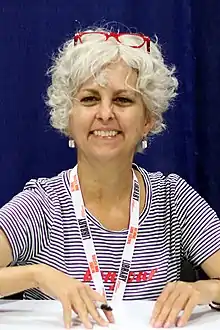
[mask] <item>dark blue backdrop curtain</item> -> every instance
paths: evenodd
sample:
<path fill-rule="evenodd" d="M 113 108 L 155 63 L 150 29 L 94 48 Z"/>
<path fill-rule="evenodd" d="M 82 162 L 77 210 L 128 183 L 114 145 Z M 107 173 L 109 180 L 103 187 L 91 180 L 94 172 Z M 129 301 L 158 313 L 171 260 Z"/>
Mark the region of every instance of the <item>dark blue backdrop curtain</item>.
<path fill-rule="evenodd" d="M 1 111 L 0 132 L 0 184 L 1 188 L 0 199 L 0 206 L 21 190 L 27 180 L 41 176 L 51 176 L 74 165 L 76 160 L 75 152 L 68 149 L 67 140 L 50 128 L 46 108 L 43 101 L 48 83 L 45 73 L 50 63 L 50 57 L 60 44 L 72 36 L 76 28 L 85 27 L 94 23 L 99 24 L 101 20 L 119 22 L 130 28 L 134 27 L 138 30 L 152 37 L 156 34 L 162 47 L 167 63 L 175 63 L 177 70 L 177 74 L 180 84 L 178 97 L 173 108 L 166 114 L 167 130 L 159 136 L 153 138 L 145 155 L 137 155 L 136 161 L 149 170 L 160 170 L 165 173 L 176 172 L 183 177 L 200 192 L 220 215 L 220 129 L 220 99 L 220 44 L 220 2 L 216 0 L 165 0 L 116 0 L 56 0 L 50 1 L 0 0 L 0 39 L 1 43 L 0 62 L 0 107 Z"/>

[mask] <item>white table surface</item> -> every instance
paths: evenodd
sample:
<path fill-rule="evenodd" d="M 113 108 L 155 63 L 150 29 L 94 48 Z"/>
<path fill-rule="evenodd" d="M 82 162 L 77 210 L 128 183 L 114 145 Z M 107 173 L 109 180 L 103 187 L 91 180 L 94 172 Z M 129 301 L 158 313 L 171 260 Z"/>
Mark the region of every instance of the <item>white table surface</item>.
<path fill-rule="evenodd" d="M 60 329 L 64 329 L 62 315 L 62 309 L 61 304 L 57 301 L 37 301 L 33 300 L 27 301 L 8 301 L 0 300 L 0 330 L 24 330 L 29 329 L 33 330 Z M 108 327 L 101 327 L 94 324 L 93 330 L 103 329 L 116 330 L 147 330 L 152 328 L 149 324 L 150 318 L 154 303 L 149 301 L 132 301 L 130 302 L 124 301 L 116 306 L 113 306 L 116 323 L 111 325 Z M 197 306 L 188 324 L 184 329 L 199 330 L 220 330 L 220 312 L 210 310 L 209 306 Z M 85 328 L 81 325 L 73 313 L 73 329 L 80 330 Z"/>

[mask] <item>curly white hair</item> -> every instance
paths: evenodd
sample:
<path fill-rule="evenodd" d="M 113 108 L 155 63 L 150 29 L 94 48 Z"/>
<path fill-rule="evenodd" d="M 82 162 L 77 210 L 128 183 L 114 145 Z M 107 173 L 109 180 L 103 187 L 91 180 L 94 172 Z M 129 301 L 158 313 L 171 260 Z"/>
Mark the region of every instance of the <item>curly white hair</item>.
<path fill-rule="evenodd" d="M 101 70 L 117 58 L 121 58 L 130 67 L 134 69 L 138 72 L 138 76 L 136 89 L 140 92 L 147 109 L 155 117 L 155 122 L 150 134 L 156 134 L 162 131 L 166 126 L 163 119 L 163 114 L 168 108 L 175 96 L 178 85 L 178 81 L 174 75 L 175 71 L 175 66 L 168 67 L 165 63 L 159 46 L 157 42 L 150 41 L 150 51 L 146 52 L 146 47 L 137 48 L 133 48 L 110 38 L 106 41 L 102 42 L 97 34 L 93 34 L 81 43 L 74 44 L 74 38 L 64 43 L 63 47 L 59 49 L 58 54 L 53 58 L 53 62 L 48 72 L 51 77 L 51 84 L 48 88 L 46 102 L 50 110 L 50 121 L 52 126 L 68 136 L 68 130 L 69 114 L 72 108 L 72 104 L 74 96 L 85 81 L 91 77 L 96 77 Z M 86 30 L 83 32 L 111 32 L 107 30 L 98 28 L 91 30 Z M 136 37 L 131 35 L 128 42 L 136 46 L 137 42 Z"/>

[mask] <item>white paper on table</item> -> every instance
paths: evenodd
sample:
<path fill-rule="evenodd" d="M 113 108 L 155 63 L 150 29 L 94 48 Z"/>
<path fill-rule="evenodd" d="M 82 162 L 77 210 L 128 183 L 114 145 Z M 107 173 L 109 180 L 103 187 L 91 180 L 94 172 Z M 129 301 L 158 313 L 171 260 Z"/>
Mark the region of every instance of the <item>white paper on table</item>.
<path fill-rule="evenodd" d="M 45 301 L 23 300 L 25 301 L 5 302 L 0 301 L 0 330 L 24 330 L 29 329 L 38 330 L 55 329 L 59 330 L 64 329 L 62 314 L 62 307 L 60 303 L 56 301 Z M 95 330 L 107 329 L 112 330 L 148 330 L 152 328 L 149 323 L 154 303 L 149 301 L 145 301 L 125 301 L 113 306 L 116 323 L 114 324 L 110 324 L 109 327 L 101 327 L 95 324 L 93 328 Z M 195 330 L 220 330 L 220 313 L 215 311 L 210 310 L 207 306 L 198 306 L 195 310 L 188 324 L 184 329 Z M 84 327 L 79 321 L 77 317 L 73 317 L 73 329 L 80 330 L 86 329 Z"/>

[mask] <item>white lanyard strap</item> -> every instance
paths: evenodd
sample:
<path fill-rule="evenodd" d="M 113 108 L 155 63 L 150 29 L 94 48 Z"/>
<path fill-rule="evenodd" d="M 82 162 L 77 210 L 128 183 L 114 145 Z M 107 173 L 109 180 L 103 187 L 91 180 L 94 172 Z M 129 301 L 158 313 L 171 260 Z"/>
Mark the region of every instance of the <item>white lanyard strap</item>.
<path fill-rule="evenodd" d="M 77 171 L 77 165 L 70 171 L 70 186 L 72 201 L 75 209 L 75 213 L 87 260 L 96 291 L 106 296 L 105 290 L 99 266 L 95 249 L 94 243 L 92 237 L 91 232 L 86 214 L 85 206 L 82 195 Z M 131 199 L 130 204 L 130 218 L 128 234 L 122 256 L 122 258 L 118 273 L 112 298 L 114 300 L 122 300 L 124 293 L 128 277 L 132 259 L 137 235 L 138 230 L 139 214 L 139 208 L 140 190 L 138 181 L 136 176 L 133 170 L 133 186 Z"/>

